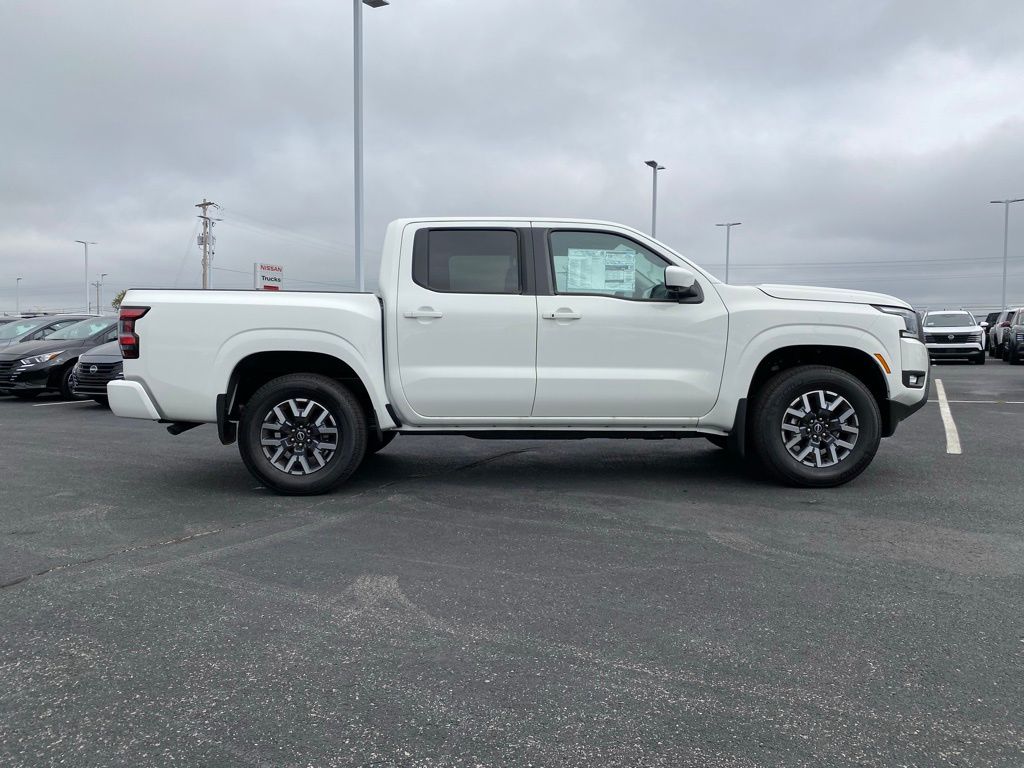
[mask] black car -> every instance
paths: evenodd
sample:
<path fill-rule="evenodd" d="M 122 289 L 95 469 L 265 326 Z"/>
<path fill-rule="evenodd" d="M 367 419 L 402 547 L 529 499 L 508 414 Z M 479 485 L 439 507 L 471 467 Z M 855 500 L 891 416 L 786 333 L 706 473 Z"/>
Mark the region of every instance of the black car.
<path fill-rule="evenodd" d="M 0 394 L 11 394 L 24 399 L 30 399 L 46 391 L 57 391 L 67 399 L 74 398 L 70 380 L 73 368 L 82 352 L 117 338 L 117 317 L 93 317 L 65 326 L 41 340 L 23 342 L 0 349 Z"/>
<path fill-rule="evenodd" d="M 44 338 L 55 331 L 66 326 L 88 318 L 88 315 L 53 315 L 28 318 L 18 318 L 11 322 L 0 325 L 0 351 L 5 351 L 6 347 L 26 341 L 39 340 Z"/>
<path fill-rule="evenodd" d="M 123 362 L 119 344 L 116 340 L 98 346 L 83 353 L 74 367 L 71 379 L 72 390 L 76 396 L 91 398 L 104 405 L 108 405 L 106 385 L 109 381 L 123 379 Z"/>

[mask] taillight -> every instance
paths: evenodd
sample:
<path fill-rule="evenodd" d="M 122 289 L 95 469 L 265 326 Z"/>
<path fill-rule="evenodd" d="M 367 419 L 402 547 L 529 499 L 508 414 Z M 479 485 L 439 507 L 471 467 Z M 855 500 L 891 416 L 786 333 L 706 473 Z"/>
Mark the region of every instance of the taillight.
<path fill-rule="evenodd" d="M 118 340 L 123 359 L 139 359 L 139 337 L 135 331 L 135 322 L 149 311 L 150 307 L 127 307 L 121 306 L 119 315 Z"/>

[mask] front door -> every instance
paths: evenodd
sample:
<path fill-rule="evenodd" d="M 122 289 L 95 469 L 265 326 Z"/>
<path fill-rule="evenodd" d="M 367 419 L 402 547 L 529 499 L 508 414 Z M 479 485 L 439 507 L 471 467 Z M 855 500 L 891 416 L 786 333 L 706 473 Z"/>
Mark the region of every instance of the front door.
<path fill-rule="evenodd" d="M 470 422 L 474 419 L 529 417 L 536 387 L 536 297 L 528 293 L 530 238 L 529 224 L 503 222 L 499 225 L 468 228 L 428 227 L 417 231 L 410 246 L 402 249 L 396 323 L 400 382 L 407 405 L 420 416 L 449 423 Z"/>
<path fill-rule="evenodd" d="M 537 392 L 532 415 L 536 418 L 560 418 L 591 422 L 638 419 L 644 421 L 696 419 L 708 413 L 717 401 L 724 364 L 728 326 L 726 307 L 709 281 L 698 275 L 702 299 L 684 304 L 669 296 L 663 283 L 664 269 L 672 262 L 627 236 L 594 229 L 578 230 L 553 230 L 547 234 L 547 255 L 538 255 L 538 268 L 550 268 L 553 295 L 538 296 Z"/>

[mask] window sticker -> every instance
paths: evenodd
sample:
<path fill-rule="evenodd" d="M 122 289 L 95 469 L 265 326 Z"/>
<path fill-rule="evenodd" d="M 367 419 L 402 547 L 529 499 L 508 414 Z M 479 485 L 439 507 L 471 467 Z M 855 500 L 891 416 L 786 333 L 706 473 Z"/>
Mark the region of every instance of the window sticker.
<path fill-rule="evenodd" d="M 622 292 L 633 293 L 635 289 L 636 271 L 636 252 L 622 246 L 613 250 L 569 248 L 567 254 L 567 290 L 580 292 L 597 291 Z"/>

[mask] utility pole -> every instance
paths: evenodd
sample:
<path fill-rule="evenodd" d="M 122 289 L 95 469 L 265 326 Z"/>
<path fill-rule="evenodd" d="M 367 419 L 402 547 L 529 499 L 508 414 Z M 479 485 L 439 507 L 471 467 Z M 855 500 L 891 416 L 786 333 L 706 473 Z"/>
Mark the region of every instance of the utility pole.
<path fill-rule="evenodd" d="M 1004 204 L 1004 236 L 1003 259 L 1002 286 L 1002 297 L 1000 307 L 1001 310 L 1006 308 L 1008 248 L 1008 234 L 1009 208 L 1011 204 L 1019 202 L 1024 202 L 1024 198 L 1017 199 L 995 200 L 990 202 L 991 204 Z"/>
<path fill-rule="evenodd" d="M 730 247 L 730 240 L 731 228 L 734 226 L 741 225 L 741 222 L 730 222 L 726 223 L 719 223 L 715 226 L 726 228 L 726 242 L 725 265 L 725 281 L 728 285 L 729 279 Z"/>
<path fill-rule="evenodd" d="M 209 289 L 209 276 L 213 251 L 213 244 L 212 232 L 214 221 L 208 214 L 208 208 L 212 206 L 219 209 L 219 205 L 204 198 L 202 202 L 194 206 L 202 209 L 202 213 L 199 217 L 203 223 L 203 230 L 198 239 L 198 243 L 202 248 L 202 289 Z"/>
<path fill-rule="evenodd" d="M 15 314 L 20 316 L 20 283 L 23 278 L 18 276 L 16 279 L 16 310 Z"/>
<path fill-rule="evenodd" d="M 90 309 L 91 299 L 90 285 L 88 278 L 88 247 L 97 243 L 92 241 L 76 240 L 75 242 L 83 244 L 84 248 L 85 268 L 84 267 L 85 283 L 85 311 L 87 315 Z"/>
<path fill-rule="evenodd" d="M 92 284 L 96 289 L 96 304 L 97 314 L 102 314 L 101 303 L 101 288 L 103 284 L 103 278 L 109 273 L 102 273 L 97 281 L 93 282 Z"/>
<path fill-rule="evenodd" d="M 657 197 L 657 175 L 659 170 L 664 170 L 665 166 L 660 165 L 656 160 L 650 160 L 645 162 L 646 165 L 652 168 L 653 174 L 652 205 L 652 214 L 651 235 L 652 239 L 656 237 Z"/>

